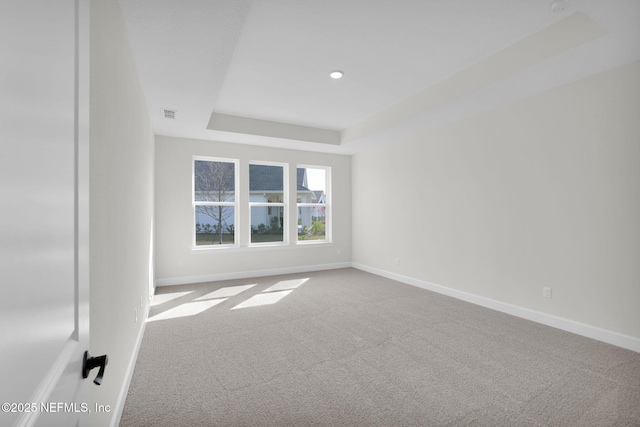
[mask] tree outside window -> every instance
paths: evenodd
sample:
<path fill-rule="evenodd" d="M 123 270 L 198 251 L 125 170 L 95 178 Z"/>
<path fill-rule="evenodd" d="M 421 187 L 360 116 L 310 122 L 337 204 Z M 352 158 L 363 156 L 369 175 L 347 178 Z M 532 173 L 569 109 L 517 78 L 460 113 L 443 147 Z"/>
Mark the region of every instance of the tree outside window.
<path fill-rule="evenodd" d="M 195 218 L 195 240 L 196 246 L 205 245 L 232 245 L 236 243 L 235 232 L 235 220 L 237 210 L 236 201 L 237 175 L 236 177 L 237 162 L 232 160 L 221 160 L 194 159 L 194 196 Z"/>

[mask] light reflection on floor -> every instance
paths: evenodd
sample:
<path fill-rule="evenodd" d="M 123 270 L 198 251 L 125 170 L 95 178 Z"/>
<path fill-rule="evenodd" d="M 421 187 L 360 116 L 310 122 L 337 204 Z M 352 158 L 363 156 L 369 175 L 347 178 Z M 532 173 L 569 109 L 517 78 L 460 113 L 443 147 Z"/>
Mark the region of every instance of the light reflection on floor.
<path fill-rule="evenodd" d="M 251 288 L 257 285 L 255 283 L 250 285 L 245 285 L 229 287 L 222 288 L 195 299 L 198 301 L 221 298 L 226 298 L 234 296 Z"/>
<path fill-rule="evenodd" d="M 232 310 L 236 309 L 252 307 L 275 304 L 276 303 L 293 291 L 294 290 L 287 290 L 275 292 L 263 293 L 256 295 L 237 305 L 232 308 Z"/>
<path fill-rule="evenodd" d="M 187 302 L 151 317 L 146 321 L 148 322 L 192 316 L 200 313 L 212 307 L 225 301 L 226 299 L 209 300 L 203 301 Z"/>
<path fill-rule="evenodd" d="M 281 290 L 294 289 L 300 286 L 310 279 L 308 278 L 301 279 L 295 279 L 291 280 L 281 281 L 263 291 L 264 292 L 280 291 Z"/>
<path fill-rule="evenodd" d="M 158 294 L 154 295 L 151 304 L 152 307 L 165 303 L 194 292 L 192 291 L 188 291 L 186 292 L 179 292 L 162 294 Z"/>
<path fill-rule="evenodd" d="M 199 314 L 235 296 L 256 286 L 258 284 L 249 284 L 245 285 L 233 286 L 221 288 L 209 293 L 152 316 L 146 321 L 150 322 L 192 316 Z M 231 310 L 275 304 L 281 300 L 303 284 L 307 282 L 310 278 L 304 278 L 300 279 L 284 280 L 271 286 L 260 293 L 249 298 L 231 308 Z M 158 306 L 193 293 L 196 291 L 186 291 L 184 292 L 178 292 L 154 295 L 151 306 Z"/>

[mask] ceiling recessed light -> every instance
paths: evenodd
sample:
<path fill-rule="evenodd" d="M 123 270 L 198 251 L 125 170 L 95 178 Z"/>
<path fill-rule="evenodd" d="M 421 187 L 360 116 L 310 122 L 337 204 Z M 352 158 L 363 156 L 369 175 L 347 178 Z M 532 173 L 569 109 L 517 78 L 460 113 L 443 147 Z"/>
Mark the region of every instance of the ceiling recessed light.
<path fill-rule="evenodd" d="M 330 73 L 330 77 L 334 79 L 338 79 L 342 78 L 344 74 L 342 71 L 338 70 L 335 70 Z"/>

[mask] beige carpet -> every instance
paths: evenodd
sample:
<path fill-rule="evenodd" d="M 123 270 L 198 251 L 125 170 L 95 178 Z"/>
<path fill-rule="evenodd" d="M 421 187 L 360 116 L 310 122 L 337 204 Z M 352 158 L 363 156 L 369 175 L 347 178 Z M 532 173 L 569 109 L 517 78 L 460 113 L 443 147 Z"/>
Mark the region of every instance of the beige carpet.
<path fill-rule="evenodd" d="M 125 426 L 593 426 L 640 426 L 640 354 L 352 269 L 159 288 L 154 300 L 120 425 Z"/>

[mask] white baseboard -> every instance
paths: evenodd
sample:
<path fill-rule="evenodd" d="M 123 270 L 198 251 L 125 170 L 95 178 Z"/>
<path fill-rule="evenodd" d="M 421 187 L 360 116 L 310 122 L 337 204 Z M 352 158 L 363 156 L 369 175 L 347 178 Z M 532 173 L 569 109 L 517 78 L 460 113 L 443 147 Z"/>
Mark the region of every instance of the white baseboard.
<path fill-rule="evenodd" d="M 279 268 L 259 270 L 253 270 L 227 273 L 213 274 L 194 276 L 186 276 L 173 278 L 157 279 L 155 283 L 157 287 L 176 285 L 197 283 L 226 280 L 245 279 L 250 278 L 307 272 L 345 268 L 349 268 L 353 265 L 349 262 L 340 263 L 300 266 Z"/>
<path fill-rule="evenodd" d="M 113 412 L 113 416 L 111 420 L 110 427 L 119 427 L 129 389 L 133 375 L 135 367 L 145 330 L 146 325 L 146 321 L 149 315 L 150 305 L 147 309 L 147 312 L 143 319 L 142 326 L 139 331 L 138 337 L 137 337 L 134 350 L 130 359 L 122 386 Z"/>
<path fill-rule="evenodd" d="M 351 267 L 367 272 L 448 296 L 532 321 L 603 342 L 640 353 L 640 338 L 630 336 L 563 318 L 517 306 L 431 283 L 357 263 L 351 263 Z"/>

